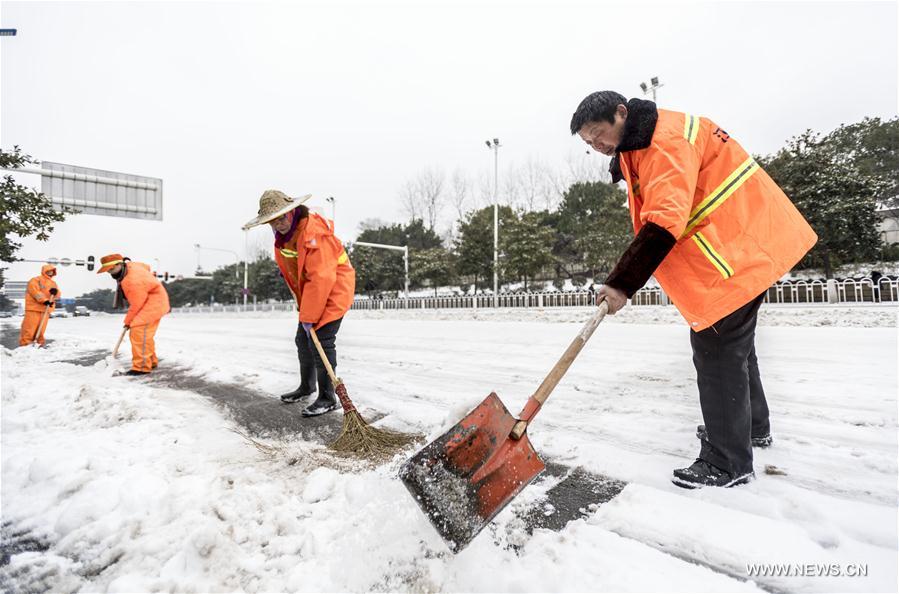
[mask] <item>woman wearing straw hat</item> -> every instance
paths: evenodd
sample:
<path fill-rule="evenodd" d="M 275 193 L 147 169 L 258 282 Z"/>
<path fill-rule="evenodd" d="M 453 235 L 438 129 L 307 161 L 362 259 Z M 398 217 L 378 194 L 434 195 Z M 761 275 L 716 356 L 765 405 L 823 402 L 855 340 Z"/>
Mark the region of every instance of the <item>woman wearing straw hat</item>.
<path fill-rule="evenodd" d="M 352 305 L 355 286 L 355 273 L 341 242 L 334 234 L 333 223 L 303 205 L 312 195 L 292 199 L 279 190 L 266 190 L 260 198 L 258 216 L 244 225 L 244 229 L 267 223 L 271 226 L 275 236 L 274 256 L 283 277 L 294 296 L 299 310 L 299 323 L 295 340 L 300 366 L 300 384 L 297 389 L 281 396 L 283 402 L 292 403 L 312 394 L 318 384 L 318 398 L 301 412 L 305 416 L 316 416 L 338 409 L 339 403 L 326 369 L 311 341 L 310 329 L 314 329 L 332 367 L 337 366 L 336 337 L 343 317 Z"/>

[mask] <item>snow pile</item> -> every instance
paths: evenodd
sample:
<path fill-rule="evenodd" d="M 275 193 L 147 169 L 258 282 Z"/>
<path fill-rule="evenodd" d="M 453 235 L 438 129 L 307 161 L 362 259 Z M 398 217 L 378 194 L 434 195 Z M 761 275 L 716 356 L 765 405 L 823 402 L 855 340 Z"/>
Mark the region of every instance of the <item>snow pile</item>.
<path fill-rule="evenodd" d="M 518 591 L 625 590 L 648 591 L 896 591 L 897 583 L 896 337 L 894 328 L 764 327 L 759 330 L 759 358 L 772 411 L 775 447 L 755 452 L 759 480 L 736 490 L 685 492 L 667 482 L 672 468 L 689 463 L 697 448 L 693 432 L 700 416 L 684 325 L 603 324 L 537 418 L 529 436 L 543 459 L 631 482 L 617 498 L 557 531 L 538 529 L 529 535 L 521 518 L 531 511 L 557 513 L 544 498 L 553 480 L 532 484 L 462 553 L 451 554 L 395 475 L 412 450 L 375 469 L 331 457 L 318 444 L 297 440 L 261 442 L 276 449 L 270 456 L 235 431 L 245 431 L 213 402 L 191 391 L 162 388 L 152 381 L 112 376 L 104 361 L 87 366 L 69 363 L 110 348 L 121 322 L 116 316 L 55 320 L 48 330 L 49 350 L 26 348 L 2 352 L 2 485 L 4 549 L 13 535 L 24 534 L 35 543 L 0 565 L 0 587 L 7 591 Z M 437 437 L 494 389 L 515 414 L 580 327 L 577 320 L 481 321 L 364 318 L 352 312 L 338 337 L 340 373 L 360 407 L 388 415 L 379 422 Z M 156 338 L 162 366 L 206 381 L 231 382 L 271 395 L 296 386 L 295 316 L 190 315 L 166 317 Z M 747 563 L 867 564 L 867 577 L 749 577 Z M 786 477 L 762 474 L 765 463 L 786 469 Z"/>

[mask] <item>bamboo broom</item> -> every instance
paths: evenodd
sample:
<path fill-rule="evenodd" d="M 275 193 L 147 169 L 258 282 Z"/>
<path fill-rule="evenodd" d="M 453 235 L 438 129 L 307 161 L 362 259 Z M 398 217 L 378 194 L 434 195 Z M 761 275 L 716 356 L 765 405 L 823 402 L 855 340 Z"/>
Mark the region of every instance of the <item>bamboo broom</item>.
<path fill-rule="evenodd" d="M 372 427 L 360 415 L 349 396 L 344 383 L 336 375 L 318 339 L 314 328 L 310 328 L 310 335 L 331 380 L 344 412 L 343 427 L 340 435 L 329 447 L 338 452 L 358 455 L 369 458 L 387 458 L 403 447 L 415 441 L 415 436 L 386 429 Z"/>

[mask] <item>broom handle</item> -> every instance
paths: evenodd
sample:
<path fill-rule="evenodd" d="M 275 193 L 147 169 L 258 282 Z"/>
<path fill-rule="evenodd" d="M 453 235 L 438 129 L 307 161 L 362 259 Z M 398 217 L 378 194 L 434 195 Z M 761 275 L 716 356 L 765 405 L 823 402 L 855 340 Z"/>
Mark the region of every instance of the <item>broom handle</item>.
<path fill-rule="evenodd" d="M 314 344 L 325 367 L 334 387 L 337 396 L 340 402 L 345 414 L 347 414 L 356 410 L 355 406 L 349 396 L 344 385 L 337 377 L 317 337 L 317 334 L 314 328 L 310 328 L 309 336 L 311 337 Z"/>
<path fill-rule="evenodd" d="M 126 333 L 130 329 L 126 325 L 122 330 L 122 331 L 114 348 L 112 352 L 112 358 L 116 358 L 119 348 L 124 338 Z"/>
<path fill-rule="evenodd" d="M 41 319 L 39 325 L 36 330 L 33 338 L 31 344 L 34 344 L 38 339 L 41 333 L 42 328 L 44 327 L 49 315 L 49 313 L 51 306 L 47 305 L 45 309 Z"/>
<path fill-rule="evenodd" d="M 338 385 L 339 381 L 318 339 L 314 328 L 310 328 L 309 334 L 317 350 L 331 380 L 333 385 L 336 387 Z"/>
<path fill-rule="evenodd" d="M 520 439 L 526 430 L 527 426 L 542 406 L 567 371 L 605 316 L 608 312 L 608 303 L 604 300 L 599 306 L 596 312 L 587 322 L 526 404 L 511 432 L 510 436 L 514 439 Z"/>

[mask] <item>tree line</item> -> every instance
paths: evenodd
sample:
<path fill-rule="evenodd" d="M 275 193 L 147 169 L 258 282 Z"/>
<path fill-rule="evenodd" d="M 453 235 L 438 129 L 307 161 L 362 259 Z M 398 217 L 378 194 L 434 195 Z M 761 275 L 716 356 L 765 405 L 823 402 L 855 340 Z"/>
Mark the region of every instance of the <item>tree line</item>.
<path fill-rule="evenodd" d="M 502 283 L 518 283 L 525 289 L 537 281 L 603 279 L 633 236 L 624 190 L 608 182 L 607 160 L 582 157 L 568 160 L 567 168 L 556 172 L 532 159 L 520 166 L 511 166 L 496 191 L 499 198 L 499 274 Z M 819 242 L 797 268 L 823 268 L 828 279 L 837 266 L 848 263 L 899 259 L 899 244 L 885 245 L 878 230 L 879 210 L 899 208 L 899 119 L 866 118 L 824 134 L 808 130 L 788 140 L 777 153 L 755 157 L 794 202 L 818 234 Z M 477 182 L 458 169 L 448 179 L 440 169 L 430 168 L 411 178 L 397 193 L 408 220 L 402 224 L 368 220 L 361 225 L 357 241 L 410 246 L 410 288 L 417 289 L 448 286 L 492 288 L 493 264 L 493 179 L 483 174 Z M 32 236 L 46 240 L 54 225 L 67 215 L 54 210 L 46 195 L 18 184 L 7 173 L 0 188 L 3 215 L 0 227 L 0 260 L 14 261 L 20 245 L 16 237 Z M 357 272 L 357 292 L 373 296 L 400 293 L 405 282 L 402 254 L 349 244 L 347 248 Z M 188 278 L 166 283 L 173 305 L 238 302 L 242 299 L 243 267 L 243 263 L 218 268 L 209 278 Z M 270 254 L 261 252 L 249 266 L 249 292 L 259 300 L 283 300 L 291 297 Z M 100 290 L 82 296 L 79 303 L 97 310 L 111 309 L 112 291 Z M 31 161 L 17 146 L 11 151 L 0 151 L 0 161 L 6 167 L 20 167 Z"/>
<path fill-rule="evenodd" d="M 835 267 L 845 263 L 899 259 L 899 245 L 885 246 L 878 231 L 878 209 L 899 207 L 899 119 L 867 118 L 860 122 L 840 127 L 826 135 L 807 131 L 791 139 L 775 154 L 755 157 L 791 198 L 819 235 L 819 242 L 796 268 L 823 268 L 829 279 Z M 516 283 L 526 290 L 533 282 L 595 279 L 599 283 L 613 267 L 633 236 L 626 194 L 619 186 L 610 184 L 595 160 L 588 167 L 587 162 L 570 163 L 567 172 L 555 174 L 532 160 L 508 175 L 502 187 L 513 195 L 499 207 L 499 275 L 501 284 Z M 446 186 L 438 169 L 428 169 L 409 181 L 399 193 L 409 220 L 404 223 L 363 221 L 356 241 L 410 247 L 410 287 L 415 290 L 457 286 L 463 290 L 493 288 L 493 207 L 485 203 L 493 189 L 482 182 L 480 205 L 470 192 L 471 185 L 458 170 Z M 357 273 L 357 293 L 373 296 L 401 294 L 405 284 L 403 253 L 349 244 L 347 248 Z M 239 302 L 242 285 L 242 264 L 220 268 L 208 279 L 182 279 L 167 284 L 173 305 Z M 270 255 L 260 253 L 249 269 L 249 292 L 260 300 L 291 298 Z M 447 205 L 453 206 L 454 221 L 440 233 L 440 214 Z M 570 184 L 555 198 L 561 181 Z"/>
<path fill-rule="evenodd" d="M 841 126 L 827 135 L 808 130 L 789 140 L 783 148 L 771 155 L 755 157 L 787 194 L 818 233 L 819 242 L 796 268 L 823 268 L 826 278 L 832 278 L 834 268 L 842 264 L 880 260 L 899 260 L 899 244 L 885 245 L 878 229 L 881 210 L 899 207 L 899 119 L 866 118 L 860 122 Z M 499 193 L 504 205 L 499 208 L 499 271 L 501 282 L 518 282 L 526 289 L 529 282 L 595 279 L 600 282 L 613 266 L 633 235 L 624 192 L 594 166 L 569 160 L 569 170 L 556 174 L 531 159 L 524 166 L 511 168 Z M 410 222 L 404 224 L 364 223 L 358 241 L 410 246 L 412 288 L 457 285 L 463 287 L 492 287 L 493 263 L 493 208 L 487 205 L 465 211 L 464 205 L 471 202 L 471 183 L 457 170 L 446 188 L 440 171 L 432 168 L 422 172 L 403 187 L 400 198 Z M 359 292 L 373 295 L 399 291 L 403 285 L 402 255 L 359 246 L 353 250 Z M 448 204 L 454 207 L 456 217 L 447 233 L 439 235 L 436 230 L 440 211 Z M 490 187 L 482 178 L 481 205 L 488 199 Z M 570 182 L 559 194 L 559 183 Z"/>

